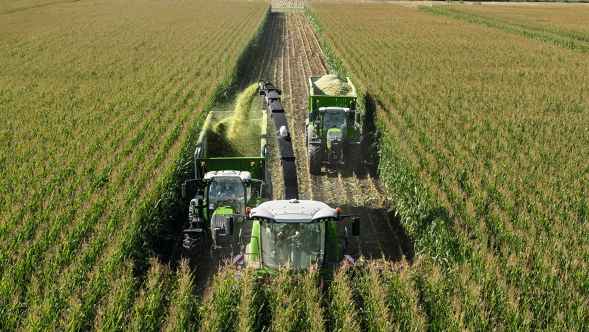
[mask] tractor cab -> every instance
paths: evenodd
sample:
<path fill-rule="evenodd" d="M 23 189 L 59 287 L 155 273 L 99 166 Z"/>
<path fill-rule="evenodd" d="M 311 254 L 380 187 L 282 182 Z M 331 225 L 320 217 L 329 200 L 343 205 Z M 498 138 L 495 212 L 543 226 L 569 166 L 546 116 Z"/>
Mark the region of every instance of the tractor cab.
<path fill-rule="evenodd" d="M 340 133 L 347 129 L 348 115 L 350 112 L 350 108 L 320 108 L 321 117 L 324 134 L 328 133 L 330 129 L 339 129 Z"/>
<path fill-rule="evenodd" d="M 208 214 L 213 215 L 216 213 L 228 214 L 226 213 L 245 215 L 245 207 L 252 198 L 252 189 L 250 185 L 252 175 L 248 172 L 228 171 L 214 171 L 205 173 L 204 180 L 210 184 L 206 187 L 205 194 L 207 195 L 208 209 Z M 216 210 L 221 208 L 221 211 Z"/>
<path fill-rule="evenodd" d="M 211 171 L 204 174 L 203 178 L 186 181 L 183 187 L 183 197 L 192 197 L 189 207 L 189 227 L 184 230 L 183 255 L 192 258 L 196 258 L 202 255 L 203 247 L 212 239 L 211 254 L 214 260 L 220 260 L 231 255 L 234 235 L 233 227 L 243 227 L 239 224 L 248 224 L 246 216 L 246 207 L 252 207 L 258 205 L 267 198 L 263 197 L 265 188 L 263 181 L 251 178 L 251 172 L 243 171 Z"/>
<path fill-rule="evenodd" d="M 338 164 L 342 162 L 344 155 L 344 147 L 345 143 L 344 141 L 347 135 L 348 119 L 350 112 L 349 108 L 332 107 L 328 108 L 319 108 L 320 119 L 317 119 L 322 123 L 316 123 L 316 127 L 322 128 L 322 136 L 326 146 L 327 158 L 328 162 L 332 164 Z"/>
<path fill-rule="evenodd" d="M 341 215 L 339 209 L 333 209 L 324 203 L 310 200 L 301 200 L 293 199 L 266 202 L 251 210 L 247 217 L 253 221 L 251 236 L 240 234 L 239 239 L 240 253 L 235 255 L 243 256 L 243 260 L 234 259 L 234 263 L 240 263 L 258 268 L 263 271 L 276 271 L 287 266 L 291 270 L 302 271 L 314 266 L 322 268 L 332 268 L 338 266 L 343 262 L 351 262 L 350 255 L 346 253 L 348 242 L 347 228 L 343 236 L 338 236 L 337 227 L 342 220 L 348 217 L 353 217 L 353 236 L 359 236 L 360 221 L 358 217 Z"/>

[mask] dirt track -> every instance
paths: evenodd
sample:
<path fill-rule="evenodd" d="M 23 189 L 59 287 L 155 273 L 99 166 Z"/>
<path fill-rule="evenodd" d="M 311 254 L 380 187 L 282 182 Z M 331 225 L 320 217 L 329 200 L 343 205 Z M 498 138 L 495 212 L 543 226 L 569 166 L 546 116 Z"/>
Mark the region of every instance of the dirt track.
<path fill-rule="evenodd" d="M 321 76 L 327 74 L 328 70 L 322 55 L 321 47 L 303 10 L 291 10 L 285 11 L 275 10 L 269 17 L 269 27 L 264 35 L 244 80 L 248 82 L 257 81 L 261 79 L 269 81 L 282 90 L 282 100 L 288 117 L 295 153 L 300 195 L 306 194 L 307 199 L 320 200 L 334 207 L 339 205 L 345 213 L 354 213 L 362 217 L 362 236 L 356 239 L 351 238 L 350 250 L 367 258 L 378 258 L 383 257 L 397 261 L 402 255 L 413 256 L 411 246 L 397 222 L 390 220 L 389 215 L 393 205 L 383 198 L 381 184 L 375 178 L 371 167 L 366 167 L 366 175 L 359 179 L 346 171 L 324 168 L 321 176 L 311 176 L 308 171 L 307 152 L 304 139 L 305 127 L 305 120 L 307 116 L 307 77 L 312 76 Z M 279 198 L 280 176 L 274 175 L 275 198 Z M 271 158 L 275 165 L 271 165 L 274 173 L 281 168 L 276 162 L 276 158 Z M 352 225 L 347 225 L 350 232 Z"/>
<path fill-rule="evenodd" d="M 340 206 L 343 214 L 355 214 L 361 217 L 361 236 L 356 238 L 351 236 L 351 221 L 344 222 L 349 231 L 350 241 L 348 252 L 356 254 L 356 258 L 360 263 L 365 259 L 384 257 L 389 260 L 398 260 L 404 255 L 409 258 L 413 257 L 413 247 L 402 228 L 393 216 L 392 204 L 381 195 L 382 189 L 380 182 L 375 178 L 374 165 L 366 165 L 365 177 L 357 177 L 346 171 L 323 168 L 322 176 L 311 176 L 308 170 L 307 151 L 304 138 L 307 109 L 307 77 L 312 76 L 321 76 L 328 73 L 320 45 L 303 10 L 274 10 L 269 17 L 268 27 L 265 31 L 248 67 L 241 78 L 241 85 L 245 87 L 252 83 L 262 80 L 269 81 L 282 91 L 282 100 L 288 119 L 296 159 L 300 198 L 305 198 L 322 201 L 333 207 Z M 269 139 L 268 150 L 275 199 L 279 199 L 282 193 L 279 158 L 276 149 L 276 143 Z M 210 267 L 210 258 L 204 257 L 197 265 L 196 273 L 197 287 L 203 290 L 216 269 Z M 270 121 L 269 133 L 275 131 Z"/>

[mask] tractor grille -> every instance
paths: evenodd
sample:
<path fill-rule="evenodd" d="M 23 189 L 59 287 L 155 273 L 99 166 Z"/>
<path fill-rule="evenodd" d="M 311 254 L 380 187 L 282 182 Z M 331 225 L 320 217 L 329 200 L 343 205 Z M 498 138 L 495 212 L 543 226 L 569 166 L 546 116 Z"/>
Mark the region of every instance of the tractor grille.
<path fill-rule="evenodd" d="M 211 221 L 211 226 L 213 229 L 216 228 L 224 228 L 226 217 L 228 217 L 228 215 L 224 215 L 222 214 L 220 215 L 214 215 Z"/>
<path fill-rule="evenodd" d="M 333 140 L 338 139 L 336 140 L 341 140 L 342 136 L 342 132 L 340 131 L 331 131 L 327 133 L 327 140 Z"/>

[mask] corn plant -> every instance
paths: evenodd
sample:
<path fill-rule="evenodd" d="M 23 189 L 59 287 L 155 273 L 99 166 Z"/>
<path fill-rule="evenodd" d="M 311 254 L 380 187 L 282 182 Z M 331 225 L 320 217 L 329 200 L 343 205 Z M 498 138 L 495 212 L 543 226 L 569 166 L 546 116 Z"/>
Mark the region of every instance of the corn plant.
<path fill-rule="evenodd" d="M 314 3 L 308 5 L 324 36 L 359 89 L 368 92 L 374 101 L 380 152 L 380 178 L 415 244 L 419 265 L 408 268 L 414 276 L 410 300 L 423 302 L 426 320 L 431 329 L 486 329 L 491 326 L 509 330 L 532 329 L 584 329 L 586 324 L 579 314 L 586 303 L 586 272 L 582 257 L 586 257 L 585 222 L 588 210 L 586 159 L 586 93 L 587 59 L 581 54 L 531 38 L 536 34 L 572 40 L 581 46 L 586 29 L 586 21 L 565 18 L 574 16 L 569 9 L 557 9 L 545 15 L 543 24 L 504 9 L 448 7 L 439 6 L 434 9 L 493 24 L 476 25 L 460 20 L 382 4 L 338 5 Z M 522 32 L 518 37 L 511 28 Z"/>
<path fill-rule="evenodd" d="M 38 2 L 27 1 L 0 9 L 10 20 L 3 20 L 0 53 L 0 109 L 3 119 L 0 129 L 0 179 L 0 235 L 4 240 L 0 246 L 0 330 L 37 329 L 81 330 L 86 329 L 124 330 L 132 326 L 142 329 L 158 329 L 164 325 L 166 308 L 176 302 L 158 296 L 177 285 L 174 274 L 154 269 L 148 258 L 160 254 L 158 246 L 176 201 L 178 183 L 192 143 L 207 109 L 226 94 L 236 82 L 236 68 L 246 60 L 269 10 L 269 4 L 139 4 L 108 2 L 98 6 L 63 3 L 56 12 L 34 9 Z M 226 43 L 214 43 L 215 25 L 227 23 Z"/>

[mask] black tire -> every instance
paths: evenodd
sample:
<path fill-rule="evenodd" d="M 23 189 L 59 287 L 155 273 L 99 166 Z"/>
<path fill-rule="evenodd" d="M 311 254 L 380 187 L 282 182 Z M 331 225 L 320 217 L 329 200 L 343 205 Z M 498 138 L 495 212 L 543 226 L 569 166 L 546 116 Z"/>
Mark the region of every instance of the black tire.
<path fill-rule="evenodd" d="M 359 144 L 350 144 L 349 147 L 349 153 L 347 162 L 350 166 L 350 170 L 354 172 L 357 175 L 361 175 L 362 171 L 363 171 L 362 158 L 362 152 L 361 145 Z"/>
<path fill-rule="evenodd" d="M 321 162 L 322 164 L 321 155 L 321 150 L 320 146 L 316 145 L 310 145 L 308 146 L 309 164 L 309 168 L 310 174 L 315 175 L 320 175 L 321 171 Z"/>
<path fill-rule="evenodd" d="M 314 127 L 315 126 L 311 125 L 307 124 L 306 126 L 305 135 L 305 145 L 308 149 L 309 145 L 309 142 L 313 135 Z"/>
<path fill-rule="evenodd" d="M 185 234 L 183 242 L 182 257 L 185 258 L 192 264 L 201 257 L 202 253 L 203 239 L 203 234 L 199 233 L 193 234 Z"/>

